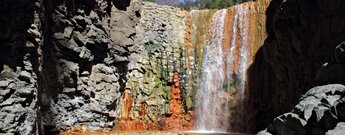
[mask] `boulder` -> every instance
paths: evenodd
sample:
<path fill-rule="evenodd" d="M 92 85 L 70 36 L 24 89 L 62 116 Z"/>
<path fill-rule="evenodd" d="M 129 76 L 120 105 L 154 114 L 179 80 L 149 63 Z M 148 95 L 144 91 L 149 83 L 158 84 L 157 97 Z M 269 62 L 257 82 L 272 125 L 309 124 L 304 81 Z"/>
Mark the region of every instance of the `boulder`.
<path fill-rule="evenodd" d="M 343 135 L 345 132 L 345 123 L 343 122 L 339 122 L 334 129 L 330 130 L 329 129 L 326 133 L 326 135 Z"/>
<path fill-rule="evenodd" d="M 328 84 L 330 85 L 318 86 L 313 88 L 303 95 L 299 102 L 295 107 L 292 112 L 284 114 L 274 119 L 272 123 L 268 126 L 266 130 L 259 132 L 258 134 L 278 134 L 284 135 L 289 134 L 293 135 L 308 134 L 325 134 L 326 132 L 330 134 L 335 133 L 342 131 L 341 127 L 343 119 L 344 118 L 343 113 L 345 106 L 345 86 L 340 84 Z"/>

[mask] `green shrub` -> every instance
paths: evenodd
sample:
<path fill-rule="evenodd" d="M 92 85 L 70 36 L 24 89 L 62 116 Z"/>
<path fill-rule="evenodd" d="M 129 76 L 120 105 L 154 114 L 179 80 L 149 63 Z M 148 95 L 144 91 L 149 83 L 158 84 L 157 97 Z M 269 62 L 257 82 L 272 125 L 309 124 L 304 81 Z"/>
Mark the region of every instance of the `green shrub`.
<path fill-rule="evenodd" d="M 220 9 L 227 8 L 233 5 L 238 4 L 249 1 L 250 0 L 195 0 L 186 0 L 184 3 L 180 4 L 180 6 L 179 7 L 186 10 L 199 9 Z"/>

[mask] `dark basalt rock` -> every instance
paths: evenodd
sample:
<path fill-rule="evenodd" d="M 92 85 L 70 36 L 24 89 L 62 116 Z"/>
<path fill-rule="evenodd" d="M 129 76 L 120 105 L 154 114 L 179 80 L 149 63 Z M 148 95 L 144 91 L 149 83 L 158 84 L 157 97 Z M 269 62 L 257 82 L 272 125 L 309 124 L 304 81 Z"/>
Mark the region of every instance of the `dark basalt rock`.
<path fill-rule="evenodd" d="M 344 120 L 343 113 L 345 106 L 345 86 L 338 84 L 329 84 L 331 85 L 318 86 L 313 88 L 306 93 L 300 100 L 291 113 L 286 113 L 274 119 L 267 129 L 258 133 L 259 134 L 269 134 L 286 135 L 291 134 L 291 135 L 314 134 L 323 134 L 327 133 L 329 134 L 336 133 L 345 132 L 344 128 L 341 128 L 342 122 Z"/>
<path fill-rule="evenodd" d="M 345 123 L 343 122 L 339 122 L 336 127 L 332 130 L 327 131 L 326 134 L 327 135 L 340 135 L 344 134 L 345 130 Z"/>
<path fill-rule="evenodd" d="M 345 2 L 341 0 L 334 0 L 330 1 L 322 0 L 315 1 L 305 0 L 272 0 L 267 10 L 267 23 L 266 25 L 268 36 L 261 50 L 257 53 L 257 57 L 249 69 L 256 71 L 249 72 L 248 77 L 249 83 L 248 99 L 252 100 L 255 112 L 251 112 L 256 126 L 254 130 L 258 131 L 268 126 L 274 117 L 289 111 L 298 103 L 298 99 L 309 89 L 316 86 L 335 83 L 344 84 L 344 75 L 345 75 L 343 62 L 344 58 L 343 52 L 344 52 L 343 45 L 337 46 L 341 43 L 345 40 L 345 19 L 344 15 L 345 11 Z M 264 72 L 258 75 L 257 71 Z M 333 50 L 337 47 L 336 52 Z M 323 66 L 326 62 L 327 65 Z"/>
<path fill-rule="evenodd" d="M 138 18 L 135 13 L 140 11 L 141 0 L 132 1 L 130 0 L 121 1 L 115 0 L 87 0 L 86 2 L 76 1 L 49 1 L 45 7 L 47 18 L 47 29 L 46 40 L 49 40 L 44 44 L 43 53 L 44 60 L 42 67 L 42 82 L 46 84 L 42 88 L 42 112 L 43 126 L 48 134 L 49 133 L 61 130 L 67 130 L 73 126 L 82 125 L 92 129 L 96 129 L 113 127 L 117 109 L 114 105 L 118 104 L 121 96 L 121 89 L 124 89 L 124 83 L 127 79 L 128 73 L 127 64 L 130 62 L 128 58 L 132 53 L 139 53 L 135 51 L 129 52 L 127 46 L 135 46 L 134 38 L 129 35 L 135 35 L 135 27 L 137 24 Z"/>
<path fill-rule="evenodd" d="M 342 42 L 341 44 L 336 47 L 335 54 L 335 62 L 344 63 L 345 63 L 345 42 Z"/>
<path fill-rule="evenodd" d="M 0 53 L 0 121 L 0 134 L 33 134 L 36 132 L 38 101 L 37 74 L 38 66 L 36 66 L 38 56 L 37 49 L 41 41 L 41 35 L 38 30 L 41 26 L 39 17 L 36 13 L 40 12 L 41 5 L 39 4 L 40 0 L 2 0 L 0 6 Z"/>
<path fill-rule="evenodd" d="M 345 132 L 344 128 L 339 127 L 345 119 L 344 115 L 345 107 L 345 81 L 344 77 L 345 65 L 342 59 L 344 42 L 336 47 L 334 56 L 336 59 L 329 64 L 325 64 L 320 70 L 317 75 L 314 82 L 318 85 L 324 85 L 322 86 L 317 86 L 308 91 L 305 95 L 303 95 L 299 102 L 290 113 L 287 113 L 277 117 L 273 121 L 266 130 L 260 132 L 257 134 L 270 134 L 268 133 L 277 134 L 299 134 L 336 134 L 340 132 Z M 303 121 L 302 124 L 298 124 L 295 119 Z M 295 120 L 288 117 L 289 115 L 294 116 Z"/>
<path fill-rule="evenodd" d="M 317 74 L 314 80 L 315 84 L 315 85 L 319 85 L 332 84 L 337 83 L 345 85 L 345 62 L 345 42 L 342 42 L 341 44 L 336 47 L 334 55 L 334 60 L 328 63 L 326 63 L 322 66 L 320 70 Z"/>
<path fill-rule="evenodd" d="M 3 0 L 0 5 L 0 47 L 0 134 L 32 134 L 44 131 L 48 134 L 58 131 L 68 129 L 72 126 L 80 123 L 85 125 L 89 128 L 99 129 L 113 126 L 116 115 L 115 110 L 121 96 L 120 89 L 124 89 L 124 83 L 127 79 L 128 73 L 127 65 L 130 61 L 129 56 L 133 53 L 138 53 L 136 49 L 129 52 L 127 46 L 136 47 L 134 40 L 136 34 L 135 27 L 137 25 L 140 14 L 141 0 L 91 0 L 81 1 L 59 0 L 54 1 L 32 0 Z"/>

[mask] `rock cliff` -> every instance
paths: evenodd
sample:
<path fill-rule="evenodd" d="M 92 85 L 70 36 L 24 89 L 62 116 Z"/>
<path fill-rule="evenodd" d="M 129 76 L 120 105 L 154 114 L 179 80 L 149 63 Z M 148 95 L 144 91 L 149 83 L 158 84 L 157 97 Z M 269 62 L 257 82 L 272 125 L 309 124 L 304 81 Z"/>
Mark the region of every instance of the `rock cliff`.
<path fill-rule="evenodd" d="M 298 133 L 311 133 L 315 130 L 304 130 L 300 127 L 291 127 L 290 120 L 305 127 L 316 127 L 317 132 L 338 132 L 344 123 L 334 122 L 332 109 L 343 102 L 343 85 L 327 85 L 337 83 L 344 85 L 344 43 L 338 45 L 345 40 L 345 9 L 345 2 L 338 0 L 329 1 L 323 0 L 316 1 L 300 0 L 260 0 L 248 2 L 221 10 L 207 10 L 186 12 L 178 8 L 133 0 L 88 0 L 84 1 L 66 0 L 4 0 L 0 6 L 0 42 L 0 133 L 17 134 L 54 133 L 74 127 L 82 129 L 93 129 L 120 128 L 121 120 L 140 121 L 159 124 L 160 116 L 175 113 L 170 109 L 172 78 L 174 72 L 179 72 L 175 76 L 181 83 L 179 90 L 182 97 L 175 106 L 183 107 L 178 114 L 182 114 L 195 107 L 195 95 L 201 86 L 202 69 L 209 65 L 225 74 L 216 77 L 221 82 L 218 88 L 225 91 L 220 98 L 226 98 L 229 105 L 225 112 L 223 106 L 216 108 L 217 116 L 230 121 L 226 130 L 237 131 L 256 132 L 268 126 L 274 117 L 293 109 L 301 95 L 314 86 L 323 85 L 328 86 L 316 87 L 303 97 L 292 113 L 279 116 L 266 131 L 272 133 L 283 132 L 289 132 L 295 128 Z M 216 48 L 218 44 L 223 54 L 219 55 L 221 66 L 202 63 L 205 57 L 214 58 L 214 55 L 206 55 Z M 314 96 L 317 103 L 326 102 L 326 107 L 318 105 L 312 109 L 301 107 Z M 314 113 L 315 108 L 323 110 L 325 117 Z M 310 125 L 308 121 L 311 117 L 315 125 Z M 327 97 L 316 97 L 324 92 Z M 276 127 L 281 126 L 288 124 L 289 128 Z M 337 119 L 342 119 L 342 115 L 337 115 Z M 323 126 L 330 123 L 331 127 Z"/>
<path fill-rule="evenodd" d="M 39 112 L 38 113 L 39 103 L 39 82 L 38 77 L 40 76 L 39 67 L 39 63 L 42 53 L 38 51 L 43 42 L 43 35 L 41 32 L 42 26 L 42 1 L 36 0 L 16 1 L 6 0 L 1 2 L 0 9 L 0 23 L 1 21 L 0 30 L 0 42 L 1 47 L 0 52 L 0 109 L 0 134 L 6 133 L 11 134 L 33 134 L 36 132 Z"/>
<path fill-rule="evenodd" d="M 0 34 L 1 48 L 0 69 L 1 73 L 0 78 L 1 91 L 0 100 L 1 112 L 0 133 L 21 134 L 31 134 L 38 132 L 52 133 L 72 128 L 70 127 L 97 129 L 112 128 L 117 125 L 119 119 L 137 119 L 142 118 L 147 122 L 157 122 L 159 116 L 169 113 L 170 81 L 174 71 L 180 72 L 185 65 L 183 63 L 184 23 L 183 19 L 186 12 L 179 9 L 167 6 L 161 6 L 151 3 L 142 4 L 141 0 L 133 0 L 115 1 L 107 0 L 69 1 L 62 0 L 54 1 L 37 0 L 15 1 L 5 1 L 0 6 L 1 22 L 5 23 L 0 26 L 2 30 Z"/>
<path fill-rule="evenodd" d="M 329 85 L 319 86 L 315 87 L 310 90 L 300 99 L 298 104 L 295 107 L 292 112 L 281 115 L 273 120 L 266 130 L 258 133 L 263 135 L 276 134 L 278 135 L 291 134 L 305 135 L 310 134 L 330 134 L 328 135 L 344 132 L 344 129 L 338 129 L 338 126 L 343 125 L 344 117 L 343 113 L 345 105 L 344 96 L 344 92 L 345 88 L 344 85 L 338 84 L 331 84 Z"/>
<path fill-rule="evenodd" d="M 117 116 L 116 108 L 125 89 L 125 84 L 129 77 L 128 67 L 134 63 L 132 57 L 141 51 L 137 44 L 135 44 L 136 32 L 135 28 L 140 16 L 141 0 L 128 0 L 117 2 L 108 0 L 68 1 L 63 0 L 53 1 L 38 0 L 10 1 L 4 0 L 1 5 L 0 12 L 2 21 L 0 36 L 2 42 L 0 63 L 1 67 L 1 112 L 0 133 L 19 134 L 33 134 L 44 130 L 48 133 L 67 129 L 74 125 L 80 125 L 92 128 L 102 128 L 114 126 L 114 120 Z"/>
<path fill-rule="evenodd" d="M 152 122 L 157 123 L 159 116 L 163 115 L 169 112 L 170 90 L 171 81 L 174 71 L 180 72 L 184 65 L 182 57 L 183 57 L 182 51 L 184 42 L 183 35 L 184 37 L 183 20 L 186 12 L 174 7 L 166 6 L 162 6 L 148 2 L 143 2 L 141 13 L 141 17 L 136 28 L 137 35 L 136 44 L 143 48 L 140 53 L 135 55 L 132 59 L 138 62 L 134 65 L 128 67 L 130 72 L 128 81 L 126 85 L 126 90 L 131 92 L 133 96 L 133 109 L 135 119 L 139 118 L 140 105 L 143 103 L 147 105 L 146 110 L 147 113 L 144 118 L 146 122 Z"/>
<path fill-rule="evenodd" d="M 341 43 L 345 39 L 344 10 L 344 2 L 340 0 L 328 1 L 321 0 L 317 1 L 299 0 L 301 1 L 289 0 L 272 0 L 266 12 L 267 17 L 267 21 L 266 25 L 268 36 L 263 46 L 256 55 L 254 62 L 249 69 L 249 89 L 248 94 L 254 109 L 251 113 L 255 116 L 257 126 L 254 130 L 262 129 L 270 123 L 272 118 L 289 111 L 293 109 L 293 106 L 297 104 L 299 97 L 309 89 L 315 86 L 336 83 L 343 83 L 336 74 L 343 74 L 340 70 L 342 66 L 332 64 L 333 66 L 324 67 L 323 70 L 330 69 L 334 70 L 317 74 L 324 63 L 337 63 L 334 57 L 334 51 L 337 45 Z"/>
<path fill-rule="evenodd" d="M 198 90 L 205 45 L 212 36 L 210 32 L 211 27 L 215 22 L 210 21 L 217 10 L 192 11 L 188 13 L 177 8 L 162 6 L 137 0 L 114 1 L 108 0 L 89 0 L 84 2 L 60 0 L 56 1 L 30 0 L 19 2 L 6 0 L 1 9 L 1 20 L 5 23 L 1 27 L 0 39 L 2 43 L 0 63 L 1 69 L 1 114 L 2 120 L 0 133 L 29 134 L 43 131 L 47 133 L 52 133 L 70 129 L 72 127 L 98 129 L 117 127 L 122 119 L 139 120 L 150 123 L 157 123 L 160 116 L 172 113 L 169 109 L 171 78 L 175 71 L 180 73 L 181 89 L 183 112 L 194 108 L 194 92 Z M 219 20 L 226 23 L 225 29 L 220 31 L 225 37 L 219 41 L 224 44 L 224 49 L 229 51 L 231 45 L 238 49 L 241 45 L 250 46 L 250 53 L 249 63 L 251 63 L 255 53 L 265 38 L 264 30 L 265 18 L 264 13 L 269 2 L 268 0 L 251 2 L 224 10 L 227 16 Z M 244 41 L 244 36 L 249 36 L 248 41 Z M 236 75 L 239 67 L 233 70 Z M 242 31 L 245 35 L 235 32 Z M 239 123 L 235 120 L 234 125 Z M 231 39 L 235 37 L 236 41 Z"/>
<path fill-rule="evenodd" d="M 334 55 L 334 61 L 323 65 L 317 74 L 314 83 L 322 86 L 318 86 L 311 89 L 298 101 L 299 103 L 294 107 L 292 111 L 279 116 L 273 120 L 273 121 L 265 130 L 258 133 L 262 135 L 277 134 L 322 134 L 332 135 L 333 134 L 341 134 L 345 132 L 345 130 L 343 127 L 344 123 L 344 113 L 343 113 L 345 106 L 344 100 L 345 90 L 344 81 L 345 83 L 345 78 L 337 76 L 343 75 L 345 63 L 344 65 L 345 60 L 343 59 L 344 53 L 345 53 L 343 49 L 345 45 L 344 42 L 336 47 Z"/>
<path fill-rule="evenodd" d="M 135 61 L 131 58 L 141 51 L 135 41 L 136 33 L 135 29 L 140 16 L 141 0 L 126 0 L 121 2 L 97 0 L 83 1 L 62 1 L 44 1 L 44 18 L 45 28 L 43 32 L 44 38 L 44 43 L 41 48 L 42 54 L 40 75 L 41 104 L 42 124 L 46 132 L 64 130 L 69 129 L 72 125 L 83 126 L 94 129 L 105 128 L 114 126 L 114 121 L 119 115 L 116 111 L 121 98 L 124 94 L 126 81 L 129 79 L 129 68 Z"/>

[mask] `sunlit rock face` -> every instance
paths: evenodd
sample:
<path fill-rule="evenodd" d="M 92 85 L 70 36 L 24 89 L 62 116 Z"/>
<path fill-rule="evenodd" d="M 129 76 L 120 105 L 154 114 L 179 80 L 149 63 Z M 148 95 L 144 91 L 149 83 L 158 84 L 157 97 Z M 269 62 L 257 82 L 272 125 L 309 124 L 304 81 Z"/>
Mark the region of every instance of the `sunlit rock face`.
<path fill-rule="evenodd" d="M 196 128 L 210 130 L 252 132 L 266 127 L 274 117 L 292 108 L 300 96 L 308 89 L 316 85 L 341 82 L 342 76 L 331 78 L 326 77 L 341 72 L 342 65 L 336 61 L 342 58 L 332 56 L 335 46 L 344 40 L 344 2 L 340 0 L 327 1 L 289 0 L 260 0 L 245 3 L 221 10 L 195 10 L 188 13 L 177 8 L 146 3 L 141 4 L 141 0 L 124 0 L 120 2 L 107 0 L 68 1 L 64 0 L 43 2 L 38 0 L 10 1 L 5 0 L 1 6 L 0 11 L 2 25 L 0 35 L 1 46 L 0 69 L 0 102 L 2 123 L 0 133 L 31 134 L 38 128 L 43 127 L 47 133 L 68 129 L 73 125 L 84 126 L 94 129 L 114 127 L 120 119 L 130 119 L 126 125 L 130 125 L 133 120 L 141 119 L 145 122 L 158 123 L 160 117 L 169 113 L 170 92 L 172 76 L 175 71 L 179 72 L 181 100 L 182 113 L 195 108 Z M 325 62 L 330 62 L 319 72 L 318 71 Z"/>
<path fill-rule="evenodd" d="M 83 126 L 92 129 L 100 129 L 114 126 L 114 119 L 122 114 L 116 114 L 117 105 L 124 93 L 125 83 L 128 79 L 128 67 L 132 53 L 139 51 L 128 48 L 138 46 L 134 44 L 135 29 L 140 15 L 141 0 L 126 0 L 119 2 L 100 0 L 90 0 L 82 2 L 78 1 L 62 1 L 44 1 L 44 25 L 43 33 L 45 42 L 42 46 L 42 57 L 40 64 L 42 65 L 39 78 L 40 82 L 40 102 L 42 117 L 42 126 L 48 134 L 71 128 L 73 126 Z"/>
<path fill-rule="evenodd" d="M 132 54 L 140 50 L 131 49 L 137 46 L 134 42 L 135 30 L 140 14 L 141 0 L 124 0 L 120 2 L 101 0 L 73 1 L 62 0 L 54 1 L 31 0 L 17 1 L 6 1 L 1 1 L 0 13 L 2 25 L 0 27 L 1 54 L 0 61 L 0 79 L 1 83 L 0 101 L 1 105 L 0 118 L 0 134 L 44 134 L 50 134 L 71 128 L 73 126 L 83 126 L 93 129 L 105 128 L 114 126 L 114 119 L 120 115 L 116 113 L 116 106 L 123 95 L 125 83 L 128 79 L 128 64 L 132 60 L 128 59 Z"/>
<path fill-rule="evenodd" d="M 207 39 L 209 38 L 209 30 L 211 26 L 211 21 L 212 17 L 216 10 L 193 10 L 184 18 L 185 24 L 185 32 L 184 36 L 185 42 L 184 51 L 185 57 L 186 69 L 184 73 L 185 75 L 183 86 L 188 90 L 186 94 L 188 98 L 187 98 L 186 102 L 188 108 L 193 108 L 195 101 L 194 96 L 196 93 L 200 79 L 200 72 L 203 54 Z"/>
<path fill-rule="evenodd" d="M 17 4 L 16 1 L 5 1 L 0 11 L 2 22 L 6 22 L 1 26 L 0 39 L 2 43 L 0 63 L 1 74 L 0 87 L 3 90 L 0 97 L 2 109 L 0 115 L 4 120 L 0 132 L 24 134 L 31 134 L 36 131 L 44 131 L 48 134 L 62 130 L 67 130 L 74 126 L 93 129 L 113 128 L 121 119 L 130 120 L 123 125 L 128 125 L 134 120 L 140 119 L 146 122 L 157 123 L 160 116 L 169 113 L 169 109 L 171 77 L 175 71 L 179 73 L 181 99 L 181 112 L 186 112 L 198 106 L 195 94 L 206 90 L 200 80 L 207 79 L 206 72 L 213 68 L 210 72 L 215 72 L 216 67 L 208 68 L 212 63 L 205 57 L 217 58 L 217 65 L 221 65 L 219 69 L 222 79 L 209 78 L 211 85 L 217 85 L 223 100 L 218 102 L 230 106 L 223 111 L 222 105 L 217 105 L 216 112 L 226 119 L 240 118 L 242 110 L 232 114 L 233 106 L 238 106 L 240 100 L 244 99 L 245 85 L 245 70 L 252 60 L 252 56 L 264 38 L 264 12 L 266 3 L 262 1 L 252 2 L 221 10 L 207 10 L 186 12 L 180 9 L 167 6 L 160 6 L 150 3 L 143 3 L 139 0 L 129 0 L 117 1 L 105 0 L 69 1 L 64 0 L 54 1 L 43 1 L 25 0 Z M 231 122 L 221 130 L 232 130 Z M 186 119 L 191 120 L 190 115 L 186 115 Z M 231 121 L 238 124 L 238 119 Z"/>
<path fill-rule="evenodd" d="M 143 103 L 147 105 L 147 113 L 144 117 L 145 121 L 154 123 L 158 121 L 160 116 L 169 113 L 170 88 L 169 87 L 172 74 L 175 70 L 180 73 L 181 87 L 182 105 L 187 107 L 182 109 L 184 112 L 202 106 L 214 111 L 208 115 L 217 115 L 220 117 L 212 121 L 223 119 L 218 123 L 213 123 L 214 127 L 210 127 L 207 129 L 216 128 L 213 130 L 232 131 L 243 131 L 249 129 L 244 127 L 241 123 L 246 120 L 243 102 L 245 98 L 246 86 L 246 71 L 253 60 L 254 55 L 266 37 L 264 25 L 266 20 L 264 14 L 269 1 L 258 1 L 241 4 L 227 9 L 219 10 L 194 10 L 189 13 L 167 6 L 160 6 L 150 3 L 144 3 L 141 14 L 142 15 L 136 28 L 137 36 L 135 42 L 145 47 L 144 50 L 132 58 L 138 62 L 129 65 L 130 72 L 130 78 L 126 85 L 126 91 L 133 93 L 133 110 L 134 118 L 138 119 L 139 106 Z M 202 105 L 201 99 L 195 96 L 198 93 L 205 93 L 200 95 L 213 95 L 210 93 L 219 93 L 222 100 L 218 100 L 219 105 L 214 106 Z M 213 65 L 212 60 L 217 60 L 217 64 Z M 196 127 L 207 124 L 200 121 L 201 124 Z M 213 77 L 209 77 L 206 73 L 212 74 Z M 195 118 L 200 119 L 197 115 Z"/>
<path fill-rule="evenodd" d="M 142 6 L 141 15 L 138 24 L 135 28 L 136 32 L 135 44 L 139 44 L 133 49 L 140 49 L 139 53 L 134 53 L 133 57 L 129 57 L 132 61 L 128 66 L 129 72 L 129 78 L 126 84 L 125 90 L 132 93 L 133 97 L 133 111 L 134 119 L 139 119 L 140 105 L 145 103 L 146 109 L 146 113 L 142 118 L 145 122 L 157 124 L 159 118 L 169 112 L 170 92 L 170 85 L 174 71 L 181 72 L 181 69 L 185 66 L 183 60 L 184 54 L 182 52 L 184 40 L 184 27 L 183 18 L 187 12 L 175 7 L 166 6 L 162 6 L 152 3 L 144 2 Z M 122 113 L 122 110 L 117 110 L 118 115 Z M 118 108 L 121 106 L 123 101 L 120 101 Z"/>

